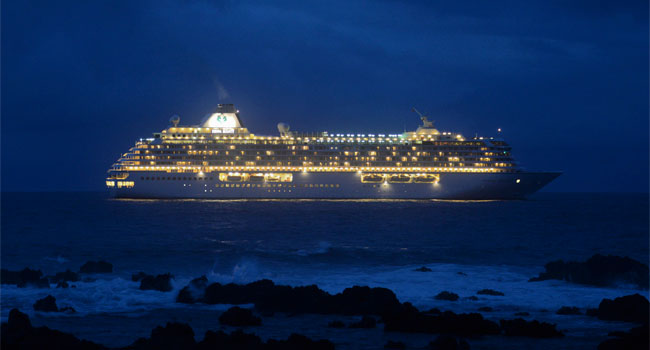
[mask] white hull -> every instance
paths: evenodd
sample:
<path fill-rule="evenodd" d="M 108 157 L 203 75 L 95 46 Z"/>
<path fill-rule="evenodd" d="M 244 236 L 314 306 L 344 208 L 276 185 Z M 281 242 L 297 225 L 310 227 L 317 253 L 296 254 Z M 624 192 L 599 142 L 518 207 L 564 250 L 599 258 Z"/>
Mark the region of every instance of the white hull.
<path fill-rule="evenodd" d="M 522 199 L 534 193 L 561 174 L 549 172 L 487 173 L 441 173 L 439 183 L 362 183 L 358 173 L 293 173 L 293 181 L 285 183 L 223 182 L 218 179 L 218 174 L 202 174 L 203 180 L 198 180 L 198 173 L 186 174 L 151 172 L 138 172 L 130 175 L 126 180 L 134 183 L 132 188 L 114 188 L 110 190 L 113 197 L 120 198 L 153 198 L 232 199 L 453 199 Z M 166 178 L 176 177 L 176 180 Z M 180 180 L 184 177 L 188 180 Z"/>

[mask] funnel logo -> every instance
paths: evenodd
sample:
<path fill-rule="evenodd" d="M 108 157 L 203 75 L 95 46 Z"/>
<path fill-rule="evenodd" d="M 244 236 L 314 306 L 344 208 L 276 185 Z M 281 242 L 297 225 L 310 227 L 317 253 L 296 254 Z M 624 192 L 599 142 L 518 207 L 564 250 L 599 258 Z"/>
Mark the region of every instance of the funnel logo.
<path fill-rule="evenodd" d="M 231 128 L 238 127 L 237 118 L 233 115 L 225 115 L 221 113 L 213 113 L 203 124 L 204 127 L 219 128 Z"/>

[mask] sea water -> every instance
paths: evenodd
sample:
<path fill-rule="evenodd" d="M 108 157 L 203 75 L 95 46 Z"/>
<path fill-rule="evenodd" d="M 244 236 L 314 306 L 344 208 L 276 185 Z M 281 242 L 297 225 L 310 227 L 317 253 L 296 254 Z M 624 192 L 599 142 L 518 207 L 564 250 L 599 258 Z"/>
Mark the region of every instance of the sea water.
<path fill-rule="evenodd" d="M 266 278 L 285 285 L 316 285 L 332 294 L 354 285 L 380 286 L 393 290 L 401 302 L 408 301 L 423 310 L 434 307 L 457 312 L 474 312 L 485 305 L 495 309 L 482 315 L 490 319 L 515 318 L 514 312 L 530 312 L 530 318 L 555 323 L 568 335 L 564 339 L 537 341 L 521 338 L 486 337 L 469 340 L 473 348 L 553 347 L 558 348 L 595 347 L 611 330 L 631 328 L 629 324 L 602 321 L 586 316 L 561 316 L 554 313 L 560 306 L 576 306 L 582 309 L 597 307 L 600 300 L 645 291 L 627 285 L 599 288 L 558 281 L 528 282 L 547 262 L 558 259 L 582 261 L 597 253 L 625 256 L 648 263 L 648 194 L 539 194 L 526 201 L 343 200 L 115 200 L 102 193 L 2 193 L 2 267 L 11 270 L 35 267 L 48 275 L 68 269 L 75 271 L 87 260 L 105 260 L 114 264 L 114 274 L 94 275 L 92 280 L 75 283 L 76 288 L 56 289 L 19 288 L 3 284 L 1 291 L 1 317 L 4 322 L 13 307 L 29 314 L 35 325 L 47 325 L 108 346 L 123 346 L 149 334 L 152 328 L 173 320 L 191 323 L 199 340 L 207 329 L 226 329 L 218 324 L 217 315 L 229 305 L 189 305 L 174 303 L 177 292 L 193 278 L 205 275 L 210 281 L 244 283 Z M 402 340 L 412 347 L 425 346 L 433 335 L 386 334 L 379 330 L 336 330 L 325 327 L 330 319 L 347 319 L 314 315 L 277 315 L 264 319 L 264 327 L 247 329 L 266 338 L 285 338 L 292 332 L 333 340 L 339 348 L 381 348 L 387 339 Z M 150 274 L 173 273 L 173 292 L 141 291 L 129 277 L 140 270 Z M 56 296 L 58 306 L 73 306 L 76 314 L 34 313 L 32 303 L 48 294 Z M 484 287 L 501 291 L 506 296 L 480 296 L 478 301 L 465 299 Z M 434 296 L 444 290 L 456 293 L 462 298 L 456 302 L 435 300 Z M 413 271 L 426 265 L 432 272 Z"/>

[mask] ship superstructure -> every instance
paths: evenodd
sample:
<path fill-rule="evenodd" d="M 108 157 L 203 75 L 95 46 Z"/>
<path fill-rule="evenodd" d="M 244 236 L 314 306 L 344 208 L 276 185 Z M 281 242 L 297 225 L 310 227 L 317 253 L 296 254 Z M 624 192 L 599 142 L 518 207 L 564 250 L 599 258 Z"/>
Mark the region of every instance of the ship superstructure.
<path fill-rule="evenodd" d="M 241 121 L 238 110 L 231 104 L 221 104 L 197 126 L 181 126 L 179 117 L 173 117 L 168 128 L 148 139 L 141 139 L 108 170 L 106 184 L 116 197 L 139 198 L 406 198 L 479 199 L 522 198 L 536 191 L 560 174 L 549 172 L 526 172 L 519 168 L 512 157 L 510 146 L 502 139 L 476 137 L 468 139 L 459 133 L 439 132 L 426 116 L 420 115 L 423 124 L 415 131 L 398 134 L 356 134 L 304 133 L 293 132 L 283 123 L 278 124 L 279 136 L 260 136 L 250 133 Z"/>

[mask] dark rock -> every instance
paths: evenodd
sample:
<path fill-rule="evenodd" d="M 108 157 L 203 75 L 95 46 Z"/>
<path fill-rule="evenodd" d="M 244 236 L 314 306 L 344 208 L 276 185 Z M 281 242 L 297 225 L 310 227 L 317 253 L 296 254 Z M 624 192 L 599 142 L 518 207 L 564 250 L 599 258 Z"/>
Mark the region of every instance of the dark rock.
<path fill-rule="evenodd" d="M 245 285 L 229 284 L 224 285 L 217 283 L 210 284 L 205 289 L 203 294 L 196 297 L 191 291 L 193 287 L 192 283 L 180 292 L 177 301 L 182 302 L 203 302 L 209 304 L 244 304 L 253 303 L 260 312 L 308 313 L 354 315 L 379 315 L 399 309 L 401 305 L 393 292 L 384 288 L 355 287 L 347 288 L 341 293 L 332 295 L 320 289 L 316 285 L 297 287 L 275 285 L 271 280 L 262 280 Z"/>
<path fill-rule="evenodd" d="M 5 349 L 56 349 L 87 350 L 104 349 L 103 346 L 84 340 L 80 340 L 72 335 L 44 327 L 33 327 L 27 315 L 21 312 L 16 309 L 12 309 L 9 314 L 8 322 L 2 324 L 0 348 Z"/>
<path fill-rule="evenodd" d="M 385 349 L 406 349 L 406 344 L 402 342 L 388 340 L 384 346 Z"/>
<path fill-rule="evenodd" d="M 529 316 L 531 315 L 527 312 L 517 312 L 513 315 L 518 316 Z"/>
<path fill-rule="evenodd" d="M 619 350 L 623 349 L 628 350 L 645 350 L 650 349 L 650 337 L 648 325 L 647 324 L 640 327 L 633 328 L 628 332 L 611 332 L 608 336 L 614 336 L 614 339 L 608 339 L 599 344 L 597 350 Z"/>
<path fill-rule="evenodd" d="M 195 347 L 196 343 L 194 337 L 194 333 L 191 327 L 188 324 L 171 322 L 164 327 L 158 326 L 152 330 L 150 338 L 141 338 L 135 341 L 129 348 L 134 349 L 160 349 L 164 350 L 181 349 L 191 349 Z"/>
<path fill-rule="evenodd" d="M 236 306 L 232 307 L 223 313 L 219 318 L 221 324 L 233 326 L 237 327 L 252 326 L 261 326 L 261 318 L 254 316 L 251 310 L 242 308 Z"/>
<path fill-rule="evenodd" d="M 635 294 L 612 299 L 603 299 L 599 305 L 596 315 L 599 319 L 606 320 L 623 321 L 630 322 L 647 323 L 650 316 L 650 306 L 647 299 L 639 294 Z"/>
<path fill-rule="evenodd" d="M 328 325 L 329 328 L 345 328 L 345 324 L 341 321 L 339 320 L 336 320 L 329 322 Z"/>
<path fill-rule="evenodd" d="M 269 339 L 267 343 L 263 343 L 260 337 L 253 334 L 245 333 L 241 329 L 228 334 L 222 331 L 215 332 L 213 331 L 207 331 L 203 340 L 197 343 L 196 350 L 218 349 L 225 350 L 303 350 L 307 349 L 322 350 L 329 350 L 334 349 L 334 344 L 326 340 L 322 340 L 314 341 L 302 335 L 297 334 L 293 334 L 286 340 L 277 340 Z"/>
<path fill-rule="evenodd" d="M 53 283 L 64 282 L 76 282 L 80 280 L 78 274 L 68 269 L 64 272 L 60 272 L 55 274 L 56 275 L 52 277 L 52 281 Z"/>
<path fill-rule="evenodd" d="M 495 322 L 484 319 L 479 313 L 463 314 L 456 314 L 450 311 L 443 312 L 438 314 L 428 314 L 420 312 L 408 302 L 403 304 L 401 310 L 391 313 L 386 314 L 382 317 L 385 325 L 384 330 L 388 332 L 395 331 L 399 332 L 451 334 L 466 336 L 489 335 L 495 335 L 500 333 L 499 326 Z"/>
<path fill-rule="evenodd" d="M 37 300 L 33 305 L 34 311 L 51 312 L 58 312 L 59 310 L 56 304 L 56 300 L 53 296 L 49 295 L 45 297 L 45 298 Z"/>
<path fill-rule="evenodd" d="M 435 298 L 437 300 L 456 301 L 460 298 L 459 297 L 457 294 L 450 292 L 447 291 L 443 291 L 436 295 Z"/>
<path fill-rule="evenodd" d="M 371 328 L 375 328 L 377 323 L 375 319 L 375 318 L 368 316 L 363 316 L 361 320 L 357 322 L 350 324 L 349 328 L 364 328 L 368 329 Z"/>
<path fill-rule="evenodd" d="M 131 279 L 134 282 L 138 282 L 143 279 L 143 278 L 147 276 L 152 276 L 150 275 L 149 275 L 144 272 L 141 271 L 135 274 L 132 274 Z"/>
<path fill-rule="evenodd" d="M 68 288 L 69 286 L 69 284 L 65 281 L 61 281 L 57 283 L 56 288 Z"/>
<path fill-rule="evenodd" d="M 40 288 L 49 288 L 49 281 L 45 278 L 40 270 L 33 270 L 26 268 L 20 271 L 12 271 L 5 269 L 1 269 L 0 274 L 0 282 L 3 284 L 9 284 L 16 285 L 21 288 L 29 286 Z"/>
<path fill-rule="evenodd" d="M 181 290 L 178 295 L 176 301 L 180 303 L 185 303 L 189 304 L 198 302 L 204 299 L 205 292 L 207 285 L 208 280 L 207 280 L 206 276 L 201 276 L 201 277 L 193 279 L 190 283 Z"/>
<path fill-rule="evenodd" d="M 471 296 L 464 298 L 471 301 L 478 301 L 479 299 L 478 297 L 474 296 Z"/>
<path fill-rule="evenodd" d="M 536 320 L 529 321 L 519 318 L 518 319 L 508 320 L 500 320 L 501 328 L 506 336 L 519 336 L 537 338 L 547 338 L 562 337 L 565 335 L 556 329 L 556 325 L 544 322 L 540 322 Z"/>
<path fill-rule="evenodd" d="M 140 281 L 139 290 L 155 290 L 163 292 L 167 292 L 172 290 L 171 280 L 174 279 L 172 275 L 168 273 L 160 275 L 155 276 L 148 275 L 144 276 Z"/>
<path fill-rule="evenodd" d="M 355 286 L 351 288 L 347 288 L 341 293 L 332 296 L 328 302 L 327 309 L 334 311 L 331 313 L 351 315 L 355 314 L 368 315 L 381 315 L 401 309 L 401 304 L 394 293 L 390 290 L 385 288 L 375 288 Z"/>
<path fill-rule="evenodd" d="M 81 266 L 79 272 L 82 273 L 113 273 L 113 265 L 105 261 L 88 261 Z"/>
<path fill-rule="evenodd" d="M 457 272 L 457 275 L 464 276 L 468 276 L 466 273 L 462 272 Z"/>
<path fill-rule="evenodd" d="M 322 340 L 314 341 L 303 335 L 295 334 L 291 334 L 286 341 L 279 340 L 275 340 L 271 339 L 267 341 L 265 349 L 272 350 L 301 350 L 305 349 L 316 350 L 331 350 L 335 349 L 334 344 L 328 340 Z"/>
<path fill-rule="evenodd" d="M 484 306 L 486 307 L 482 307 L 478 308 L 478 311 L 485 312 L 492 312 L 493 310 L 493 308 L 488 306 Z"/>
<path fill-rule="evenodd" d="M 562 306 L 561 308 L 557 310 L 556 314 L 561 315 L 580 315 L 582 314 L 579 308 L 577 307 Z"/>
<path fill-rule="evenodd" d="M 232 350 L 243 349 L 250 350 L 263 349 L 264 345 L 265 345 L 259 337 L 253 334 L 245 333 L 240 330 L 238 330 L 228 334 L 222 331 L 215 332 L 213 331 L 207 331 L 203 340 L 197 344 L 197 349 L 204 350 L 202 349 L 208 350 L 217 349 Z"/>
<path fill-rule="evenodd" d="M 469 344 L 465 340 L 456 338 L 452 336 L 448 335 L 440 335 L 433 341 L 429 343 L 428 348 L 432 350 L 469 350 L 470 348 Z"/>
<path fill-rule="evenodd" d="M 476 294 L 481 295 L 500 296 L 504 296 L 505 294 L 499 291 L 494 290 L 490 289 L 482 289 L 476 292 L 478 293 Z"/>
<path fill-rule="evenodd" d="M 441 310 L 440 310 L 437 308 L 432 308 L 428 310 L 423 313 L 428 314 L 438 315 L 442 314 Z"/>
<path fill-rule="evenodd" d="M 430 272 L 433 270 L 425 266 L 423 266 L 421 267 L 416 269 L 413 271 L 422 272 Z"/>
<path fill-rule="evenodd" d="M 260 338 L 253 334 L 244 333 L 240 330 L 228 334 L 222 331 L 215 332 L 213 331 L 207 331 L 203 340 L 197 344 L 197 349 L 258 349 L 262 348 L 263 344 Z"/>
<path fill-rule="evenodd" d="M 542 281 L 551 279 L 562 280 L 582 284 L 598 286 L 606 286 L 615 285 L 621 283 L 630 283 L 644 289 L 648 289 L 649 279 L 649 270 L 647 265 L 627 257 L 621 257 L 609 255 L 605 256 L 598 254 L 588 259 L 586 262 L 565 262 L 561 260 L 550 262 L 545 265 L 545 272 L 540 273 L 538 277 L 532 278 L 528 281 Z"/>

